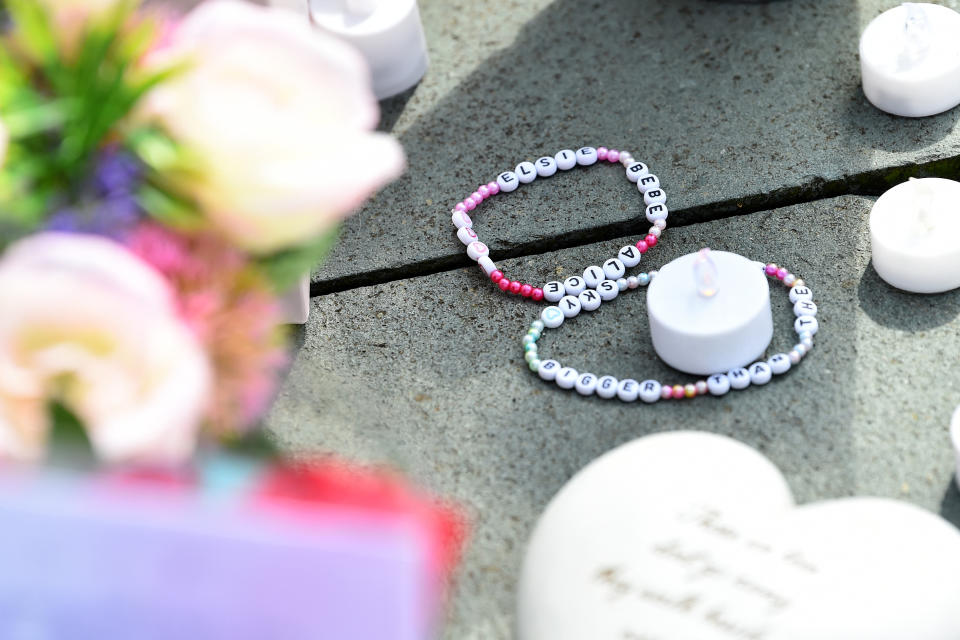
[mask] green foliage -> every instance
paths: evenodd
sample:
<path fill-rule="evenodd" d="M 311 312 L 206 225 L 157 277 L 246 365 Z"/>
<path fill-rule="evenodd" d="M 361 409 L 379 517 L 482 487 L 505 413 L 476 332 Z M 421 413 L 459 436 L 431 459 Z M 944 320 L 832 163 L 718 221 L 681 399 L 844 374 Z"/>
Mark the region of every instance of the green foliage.
<path fill-rule="evenodd" d="M 260 266 L 277 291 L 285 291 L 294 285 L 301 276 L 323 260 L 336 243 L 339 237 L 339 226 L 322 234 L 307 244 L 282 251 L 265 258 L 260 258 Z"/>
<path fill-rule="evenodd" d="M 64 43 L 41 4 L 33 0 L 9 0 L 8 9 L 14 28 L 0 45 L 0 116 L 9 132 L 10 142 L 6 162 L 0 174 L 0 223 L 29 230 L 42 222 L 44 217 L 64 203 L 78 199 L 82 186 L 92 170 L 97 150 L 109 142 L 120 142 L 121 123 L 149 90 L 182 70 L 180 65 L 147 72 L 136 65 L 155 40 L 156 24 L 135 15 L 137 0 L 121 0 L 112 9 L 85 22 L 75 43 Z"/>

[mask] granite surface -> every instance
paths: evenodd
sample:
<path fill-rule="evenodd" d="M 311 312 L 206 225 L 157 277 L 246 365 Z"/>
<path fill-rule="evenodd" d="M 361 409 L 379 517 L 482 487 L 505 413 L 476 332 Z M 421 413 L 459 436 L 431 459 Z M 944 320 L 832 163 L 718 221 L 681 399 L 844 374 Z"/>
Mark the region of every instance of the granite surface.
<path fill-rule="evenodd" d="M 477 187 L 524 160 L 587 144 L 630 150 L 661 178 L 676 225 L 760 210 L 826 196 L 854 193 L 877 195 L 907 175 L 956 175 L 960 136 L 955 132 L 959 110 L 915 121 L 887 115 L 870 106 L 860 88 L 857 42 L 864 24 L 897 2 L 874 0 L 791 0 L 760 5 L 683 0 L 656 3 L 651 0 L 433 0 L 420 3 L 431 59 L 429 73 L 414 90 L 384 103 L 382 128 L 397 135 L 407 151 L 410 170 L 346 222 L 341 243 L 313 277 L 315 294 L 467 265 L 456 243 L 449 242 L 449 210 Z M 480 236 L 490 241 L 495 258 L 533 253 L 626 234 L 641 211 L 637 191 L 612 167 L 569 172 L 484 203 L 475 218 Z"/>
<path fill-rule="evenodd" d="M 957 177 L 960 165 L 959 109 L 916 121 L 888 116 L 868 105 L 859 87 L 857 41 L 864 24 L 896 1 L 790 0 L 766 4 L 633 0 L 420 0 L 433 66 L 416 89 L 384 102 L 382 129 L 396 133 L 408 152 L 410 170 L 346 222 L 339 247 L 314 274 L 312 319 L 300 332 L 294 363 L 267 424 L 275 438 L 292 453 L 325 449 L 364 460 L 386 461 L 467 508 L 474 531 L 453 592 L 444 638 L 456 640 L 510 638 L 515 582 L 526 538 L 548 500 L 577 470 L 611 448 L 647 433 L 696 428 L 732 436 L 770 456 L 802 503 L 846 495 L 878 495 L 911 501 L 960 525 L 960 495 L 954 485 L 947 422 L 960 397 L 960 379 L 948 373 L 960 346 L 960 290 L 930 297 L 901 293 L 881 282 L 870 264 L 867 216 L 874 196 L 911 175 Z M 629 148 L 661 177 L 672 212 L 663 242 L 643 259 L 649 269 L 706 245 L 786 265 L 805 278 L 815 292 L 823 328 L 813 352 L 799 367 L 761 389 L 649 406 L 575 396 L 535 377 L 523 361 L 520 338 L 541 305 L 501 295 L 464 256 L 450 224 L 449 209 L 471 189 L 524 160 L 587 143 Z M 477 229 L 507 272 L 535 283 L 573 274 L 610 255 L 644 228 L 637 192 L 614 167 L 574 170 L 486 202 L 474 217 Z M 691 380 L 660 363 L 650 345 L 643 290 L 636 290 L 542 338 L 540 352 L 582 370 L 622 377 Z M 785 292 L 773 291 L 774 351 L 787 350 L 793 338 Z"/>
<path fill-rule="evenodd" d="M 291 452 L 324 449 L 397 466 L 421 482 L 467 506 L 474 529 L 453 602 L 445 638 L 508 638 L 517 570 L 530 529 L 549 499 L 578 469 L 611 448 L 647 433 L 692 428 L 728 435 L 759 449 L 780 467 L 800 503 L 846 495 L 876 495 L 904 499 L 940 513 L 960 526 L 960 497 L 952 483 L 953 456 L 947 437 L 948 417 L 960 399 L 960 381 L 944 372 L 960 347 L 960 291 L 923 297 L 896 291 L 880 281 L 870 264 L 867 218 L 872 199 L 848 196 L 676 228 L 668 228 L 661 243 L 643 259 L 654 266 L 707 245 L 790 266 L 814 289 L 822 326 L 813 352 L 797 368 L 766 386 L 721 397 L 647 405 L 581 397 L 542 381 L 527 369 L 519 340 L 542 305 L 503 295 L 474 267 L 316 297 L 292 370 L 268 422 L 275 436 Z M 581 370 L 624 377 L 693 381 L 658 361 L 649 341 L 643 289 L 637 289 L 544 335 L 540 353 Z M 629 237 L 504 262 L 504 267 L 538 281 L 569 275 L 615 252 Z M 772 289 L 775 331 L 771 352 L 788 350 L 795 341 L 786 290 Z"/>

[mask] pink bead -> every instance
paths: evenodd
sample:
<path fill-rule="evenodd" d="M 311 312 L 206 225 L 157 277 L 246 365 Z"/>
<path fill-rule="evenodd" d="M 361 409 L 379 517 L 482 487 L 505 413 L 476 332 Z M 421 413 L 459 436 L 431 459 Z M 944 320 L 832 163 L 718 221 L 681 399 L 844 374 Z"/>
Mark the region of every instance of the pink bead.
<path fill-rule="evenodd" d="M 661 399 L 670 399 L 672 396 L 672 388 L 668 385 L 663 385 L 661 389 Z"/>
<path fill-rule="evenodd" d="M 596 149 L 598 160 L 602 161 L 607 159 L 608 153 L 608 149 L 602 146 Z"/>
<path fill-rule="evenodd" d="M 522 297 L 529 297 L 532 295 L 533 287 L 528 284 L 522 284 L 519 292 Z"/>
<path fill-rule="evenodd" d="M 641 240 L 636 243 L 636 247 L 640 252 L 641 253 L 645 253 L 648 249 L 648 244 L 643 240 Z"/>
<path fill-rule="evenodd" d="M 500 192 L 500 188 L 498 183 L 496 181 L 492 181 L 486 185 L 490 192 L 490 196 L 495 195 Z"/>
<path fill-rule="evenodd" d="M 612 163 L 616 163 L 619 162 L 620 156 L 620 152 L 617 150 L 610 150 L 607 154 L 607 160 Z"/>
<path fill-rule="evenodd" d="M 768 263 L 765 267 L 765 271 L 766 275 L 771 276 L 775 276 L 777 272 L 778 266 L 773 263 Z"/>
<path fill-rule="evenodd" d="M 776 275 L 777 279 L 783 280 L 789 273 L 790 272 L 786 269 L 781 267 L 781 268 L 777 270 Z"/>
<path fill-rule="evenodd" d="M 480 204 L 484 199 L 483 195 L 479 193 L 479 191 L 472 193 L 471 196 L 474 200 L 476 204 Z"/>
<path fill-rule="evenodd" d="M 454 209 L 457 211 L 466 212 L 467 208 L 464 202 L 460 202 L 455 205 Z"/>
<path fill-rule="evenodd" d="M 504 274 L 499 270 L 494 270 L 490 275 L 490 279 L 495 283 L 500 282 L 504 278 Z"/>
<path fill-rule="evenodd" d="M 658 241 L 658 237 L 652 234 L 650 234 L 645 237 L 644 241 L 648 247 L 655 247 Z"/>
<path fill-rule="evenodd" d="M 503 276 L 497 283 L 498 287 L 503 291 L 506 291 L 510 285 L 509 279 Z"/>
<path fill-rule="evenodd" d="M 674 399 L 682 399 L 685 394 L 685 390 L 683 386 L 678 384 L 673 386 L 673 395 Z"/>
<path fill-rule="evenodd" d="M 544 295 L 542 288 L 533 288 L 531 294 L 531 298 L 535 301 L 539 301 L 543 299 Z"/>
<path fill-rule="evenodd" d="M 486 185 L 482 185 L 478 187 L 477 191 L 484 199 L 488 198 L 491 194 L 489 189 Z"/>
<path fill-rule="evenodd" d="M 516 294 L 520 292 L 522 285 L 519 281 L 511 281 L 509 284 L 509 289 L 510 293 Z"/>
<path fill-rule="evenodd" d="M 477 204 L 472 197 L 465 198 L 464 203 L 468 211 L 471 211 L 475 209 Z"/>

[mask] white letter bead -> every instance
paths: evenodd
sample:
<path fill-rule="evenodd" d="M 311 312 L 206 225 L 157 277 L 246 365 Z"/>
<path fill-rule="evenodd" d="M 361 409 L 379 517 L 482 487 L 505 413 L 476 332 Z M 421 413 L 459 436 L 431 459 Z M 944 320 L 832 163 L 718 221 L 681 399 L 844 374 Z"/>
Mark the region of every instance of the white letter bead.
<path fill-rule="evenodd" d="M 564 281 L 564 286 L 565 290 L 568 295 L 575 296 L 584 291 L 586 287 L 584 280 L 577 276 L 571 276 Z"/>
<path fill-rule="evenodd" d="M 720 396 L 725 394 L 731 389 L 731 383 L 729 378 L 724 374 L 714 374 L 707 378 L 707 386 L 709 393 L 715 396 Z"/>
<path fill-rule="evenodd" d="M 464 227 L 472 227 L 472 219 L 468 216 L 466 212 L 458 211 L 454 211 L 452 216 L 452 220 L 454 224 L 458 229 Z"/>
<path fill-rule="evenodd" d="M 575 152 L 568 149 L 566 150 L 562 150 L 554 156 L 557 165 L 560 170 L 568 170 L 573 168 L 577 162 Z"/>
<path fill-rule="evenodd" d="M 520 163 L 515 170 L 518 180 L 522 183 L 529 183 L 534 181 L 538 175 L 537 170 L 533 163 L 526 161 Z"/>
<path fill-rule="evenodd" d="M 791 365 L 790 359 L 787 354 L 779 353 L 771 357 L 767 362 L 773 374 L 778 375 L 785 373 L 790 369 Z"/>
<path fill-rule="evenodd" d="M 597 379 L 595 375 L 591 373 L 581 373 L 576 381 L 575 386 L 577 393 L 586 396 L 593 394 L 597 386 Z"/>
<path fill-rule="evenodd" d="M 540 157 L 536 162 L 536 170 L 539 177 L 548 177 L 552 176 L 556 173 L 558 168 L 556 160 L 553 157 Z"/>
<path fill-rule="evenodd" d="M 606 399 L 610 399 L 617 395 L 618 380 L 612 376 L 606 375 L 597 380 L 596 394 L 600 397 Z"/>
<path fill-rule="evenodd" d="M 557 302 L 562 298 L 565 293 L 563 282 L 555 281 L 550 281 L 543 285 L 544 297 L 548 302 Z"/>
<path fill-rule="evenodd" d="M 459 228 L 457 232 L 457 236 L 464 245 L 468 245 L 478 240 L 478 237 L 471 227 L 467 226 L 464 226 Z"/>
<path fill-rule="evenodd" d="M 797 317 L 806 315 L 807 316 L 816 316 L 817 312 L 817 305 L 811 301 L 807 300 L 800 300 L 794 305 L 793 310 Z"/>
<path fill-rule="evenodd" d="M 557 374 L 555 380 L 556 384 L 563 389 L 570 389 L 574 387 L 579 376 L 578 372 L 574 369 L 570 367 L 563 367 Z"/>
<path fill-rule="evenodd" d="M 791 303 L 795 304 L 800 301 L 812 301 L 812 292 L 807 286 L 793 286 L 789 293 L 789 298 Z"/>
<path fill-rule="evenodd" d="M 818 330 L 818 322 L 815 317 L 803 315 L 797 318 L 794 325 L 796 334 L 804 331 L 808 332 L 812 335 L 816 334 Z"/>
<path fill-rule="evenodd" d="M 668 215 L 668 208 L 662 203 L 656 203 L 646 207 L 646 217 L 649 222 L 654 223 L 660 220 L 665 220 Z"/>
<path fill-rule="evenodd" d="M 642 255 L 636 247 L 631 245 L 621 247 L 617 257 L 626 267 L 631 268 L 637 265 L 641 261 Z"/>
<path fill-rule="evenodd" d="M 644 194 L 649 190 L 658 188 L 660 185 L 658 177 L 653 174 L 649 174 L 640 178 L 637 182 L 638 190 Z"/>
<path fill-rule="evenodd" d="M 565 317 L 560 308 L 556 306 L 547 306 L 541 313 L 541 319 L 545 327 L 550 328 L 556 328 L 562 325 Z"/>
<path fill-rule="evenodd" d="M 644 193 L 644 201 L 647 205 L 662 204 L 666 202 L 666 193 L 658 187 L 659 188 L 649 189 Z"/>
<path fill-rule="evenodd" d="M 538 369 L 538 374 L 543 380 L 552 381 L 556 378 L 557 374 L 561 367 L 558 361 L 550 359 L 541 361 L 541 363 Z"/>
<path fill-rule="evenodd" d="M 629 181 L 633 182 L 637 182 L 639 178 L 643 177 L 649 173 L 648 167 L 642 162 L 633 162 L 626 167 L 626 175 Z"/>
<path fill-rule="evenodd" d="M 488 277 L 496 268 L 496 264 L 487 256 L 482 256 L 478 261 L 479 266 L 481 267 Z"/>
<path fill-rule="evenodd" d="M 517 189 L 520 184 L 517 175 L 513 172 L 508 171 L 500 174 L 496 179 L 501 191 L 506 192 L 511 192 Z"/>
<path fill-rule="evenodd" d="M 757 362 L 749 366 L 750 378 L 750 382 L 755 385 L 762 385 L 768 383 L 772 377 L 772 371 L 770 366 L 764 362 Z"/>
<path fill-rule="evenodd" d="M 742 368 L 737 368 L 730 371 L 726 374 L 731 387 L 734 389 L 741 390 L 749 386 L 751 380 L 749 370 Z"/>
<path fill-rule="evenodd" d="M 485 244 L 479 241 L 475 241 L 467 245 L 467 255 L 472 259 L 476 261 L 483 256 L 488 255 L 489 250 Z"/>
<path fill-rule="evenodd" d="M 640 388 L 636 380 L 630 379 L 625 379 L 619 382 L 617 390 L 617 395 L 620 400 L 626 402 L 635 402 L 638 396 Z"/>
<path fill-rule="evenodd" d="M 581 303 L 577 297 L 570 295 L 566 295 L 559 302 L 559 307 L 566 318 L 572 318 L 578 315 L 581 310 Z"/>
<path fill-rule="evenodd" d="M 593 311 L 600 307 L 602 301 L 597 292 L 590 289 L 587 289 L 577 296 L 577 297 L 580 302 L 582 309 L 586 311 Z"/>
<path fill-rule="evenodd" d="M 607 301 L 613 300 L 619 293 L 619 289 L 615 281 L 611 280 L 605 280 L 599 284 L 596 289 L 602 300 Z"/>
<path fill-rule="evenodd" d="M 655 380 L 645 380 L 639 384 L 639 398 L 646 403 L 653 403 L 660 399 L 661 395 L 661 384 Z"/>
<path fill-rule="evenodd" d="M 588 166 L 597 162 L 597 156 L 596 149 L 591 147 L 582 147 L 576 151 L 576 160 L 579 165 Z"/>
<path fill-rule="evenodd" d="M 616 280 L 624 276 L 625 272 L 624 264 L 620 260 L 613 258 L 606 261 L 603 266 L 603 271 L 607 278 L 611 280 Z"/>
<path fill-rule="evenodd" d="M 587 268 L 583 274 L 583 278 L 587 286 L 594 289 L 599 283 L 605 279 L 604 271 L 601 267 L 593 265 Z"/>

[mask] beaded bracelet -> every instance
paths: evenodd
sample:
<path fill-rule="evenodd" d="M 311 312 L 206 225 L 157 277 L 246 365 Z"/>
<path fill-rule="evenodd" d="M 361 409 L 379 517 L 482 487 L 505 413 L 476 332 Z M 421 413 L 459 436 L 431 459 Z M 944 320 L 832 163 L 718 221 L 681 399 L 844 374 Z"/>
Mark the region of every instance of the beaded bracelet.
<path fill-rule="evenodd" d="M 794 325 L 799 341 L 788 354 L 779 353 L 764 361 L 758 361 L 745 368 L 737 368 L 725 373 L 717 373 L 694 383 L 669 385 L 653 380 L 638 381 L 631 379 L 618 380 L 608 375 L 598 377 L 591 373 L 578 373 L 575 369 L 563 366 L 555 360 L 539 360 L 537 342 L 545 328 L 557 328 L 567 319 L 575 317 L 581 309 L 552 306 L 545 308 L 538 319 L 533 322 L 522 342 L 529 368 L 545 381 L 554 381 L 562 389 L 574 389 L 583 396 L 595 394 L 604 399 L 616 397 L 625 402 L 634 402 L 638 397 L 647 404 L 663 399 L 683 399 L 708 394 L 719 396 L 726 394 L 730 389 L 741 390 L 751 385 L 765 385 L 773 376 L 785 373 L 813 348 L 813 336 L 818 332 L 817 307 L 812 300 L 812 293 L 803 280 L 797 278 L 786 269 L 771 263 L 761 266 L 771 279 L 776 279 L 789 289 L 789 296 L 796 318 Z M 647 274 L 641 274 L 643 283 L 647 285 L 658 273 L 654 271 Z M 612 299 L 625 288 L 612 282 Z"/>
<path fill-rule="evenodd" d="M 661 189 L 659 180 L 644 163 L 636 161 L 629 152 L 604 148 L 582 147 L 576 151 L 562 150 L 553 157 L 543 156 L 534 163 L 527 161 L 521 162 L 514 171 L 500 173 L 496 180 L 480 186 L 470 195 L 456 205 L 452 211 L 452 220 L 457 230 L 457 237 L 466 247 L 467 254 L 502 291 L 538 301 L 545 299 L 555 302 L 565 295 L 579 296 L 588 288 L 595 288 L 605 279 L 616 279 L 625 275 L 626 269 L 638 265 L 642 255 L 657 243 L 666 225 L 668 210 L 666 206 L 666 193 Z M 637 185 L 644 198 L 647 220 L 652 223 L 647 235 L 636 243 L 621 248 L 616 257 L 607 260 L 600 266 L 590 266 L 583 273 L 583 277 L 572 276 L 563 282 L 553 281 L 540 287 L 507 278 L 489 257 L 489 249 L 479 238 L 473 228 L 473 223 L 467 212 L 475 209 L 481 202 L 499 193 L 513 192 L 522 184 L 533 182 L 538 177 L 550 177 L 559 170 L 568 170 L 578 165 L 587 166 L 595 164 L 598 160 L 622 164 L 626 170 L 626 177 Z M 597 299 L 595 294 L 587 296 Z"/>

